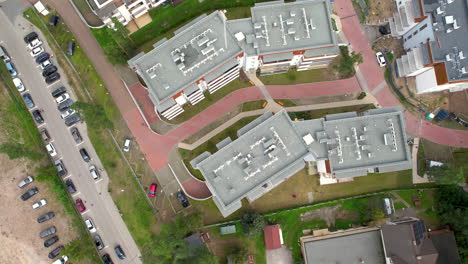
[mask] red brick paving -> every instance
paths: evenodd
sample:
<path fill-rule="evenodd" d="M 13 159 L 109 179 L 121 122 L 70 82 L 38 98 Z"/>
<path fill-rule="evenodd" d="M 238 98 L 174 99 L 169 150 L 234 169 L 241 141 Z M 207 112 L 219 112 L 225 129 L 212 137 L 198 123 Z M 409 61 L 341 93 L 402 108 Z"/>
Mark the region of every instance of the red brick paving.
<path fill-rule="evenodd" d="M 141 108 L 147 120 L 150 124 L 159 120 L 159 118 L 155 111 L 155 108 L 153 103 L 149 97 L 149 93 L 147 89 L 140 83 L 138 83 L 129 88 L 135 99 L 138 101 Z"/>
<path fill-rule="evenodd" d="M 201 199 L 203 200 L 212 196 L 211 192 L 210 191 L 205 183 L 201 181 L 199 181 L 193 178 L 192 178 L 182 183 L 184 190 L 193 198 L 197 199 Z"/>

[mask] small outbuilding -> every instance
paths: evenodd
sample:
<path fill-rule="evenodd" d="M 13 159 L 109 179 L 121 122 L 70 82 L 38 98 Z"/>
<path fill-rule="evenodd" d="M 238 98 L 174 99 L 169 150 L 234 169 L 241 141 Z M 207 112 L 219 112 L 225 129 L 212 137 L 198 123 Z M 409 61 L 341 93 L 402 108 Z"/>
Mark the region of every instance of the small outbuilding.
<path fill-rule="evenodd" d="M 282 232 L 280 227 L 277 223 L 276 225 L 269 225 L 264 227 L 264 235 L 266 250 L 276 249 L 281 248 L 284 242 L 283 241 Z"/>

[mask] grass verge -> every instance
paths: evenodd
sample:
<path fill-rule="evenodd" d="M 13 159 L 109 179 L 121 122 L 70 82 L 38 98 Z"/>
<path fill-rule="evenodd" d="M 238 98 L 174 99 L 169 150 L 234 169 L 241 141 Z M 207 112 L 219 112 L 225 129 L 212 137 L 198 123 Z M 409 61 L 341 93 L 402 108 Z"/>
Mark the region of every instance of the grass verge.
<path fill-rule="evenodd" d="M 375 106 L 372 104 L 364 104 L 362 105 L 346 106 L 334 108 L 330 108 L 314 110 L 310 111 L 298 112 L 290 112 L 288 113 L 291 119 L 295 120 L 298 119 L 310 120 L 311 119 L 321 118 L 327 115 L 340 113 L 351 112 L 363 112 L 371 109 L 375 109 Z"/>
<path fill-rule="evenodd" d="M 302 71 L 290 70 L 289 72 L 280 74 L 266 75 L 257 77 L 266 85 L 290 85 L 304 83 L 309 83 L 325 81 L 324 74 L 323 74 L 326 69 L 314 69 L 312 70 Z"/>

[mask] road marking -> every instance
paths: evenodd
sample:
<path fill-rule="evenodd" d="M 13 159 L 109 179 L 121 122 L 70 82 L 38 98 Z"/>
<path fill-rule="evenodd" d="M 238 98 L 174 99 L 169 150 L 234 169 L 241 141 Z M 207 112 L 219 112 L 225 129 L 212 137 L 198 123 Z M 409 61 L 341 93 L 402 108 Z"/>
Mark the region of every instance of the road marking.
<path fill-rule="evenodd" d="M 80 192 L 75 192 L 77 193 L 72 194 L 72 197 L 76 197 L 75 196 L 80 194 Z"/>
<path fill-rule="evenodd" d="M 106 245 L 103 249 L 109 248 L 108 247 L 108 245 Z"/>
<path fill-rule="evenodd" d="M 46 123 L 45 122 L 37 126 L 39 128 L 45 125 Z"/>
<path fill-rule="evenodd" d="M 102 181 L 103 180 L 102 176 L 100 179 L 95 182 L 96 184 Z"/>
<path fill-rule="evenodd" d="M 72 176 L 73 175 L 69 174 L 64 177 L 61 178 L 65 180 Z"/>
<path fill-rule="evenodd" d="M 58 80 L 56 81 L 55 82 L 48 85 L 47 88 L 49 88 L 55 84 Z"/>
<path fill-rule="evenodd" d="M 84 141 L 79 142 L 81 143 L 76 144 L 76 146 L 78 146 L 84 143 Z"/>
<path fill-rule="evenodd" d="M 85 210 L 84 212 L 81 212 L 81 215 L 83 215 L 89 212 L 89 210 Z"/>

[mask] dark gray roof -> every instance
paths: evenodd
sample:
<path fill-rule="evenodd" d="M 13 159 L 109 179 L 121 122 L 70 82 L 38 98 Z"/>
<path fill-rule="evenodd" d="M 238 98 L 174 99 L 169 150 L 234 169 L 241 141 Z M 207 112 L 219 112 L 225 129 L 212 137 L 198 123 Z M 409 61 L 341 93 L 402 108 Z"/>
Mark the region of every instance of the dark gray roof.
<path fill-rule="evenodd" d="M 117 9 L 116 5 L 114 3 L 110 3 L 105 6 L 104 7 L 95 9 L 96 14 L 102 19 L 107 17 L 111 16 L 113 12 Z"/>
<path fill-rule="evenodd" d="M 312 57 L 324 55 L 329 54 L 335 54 L 339 52 L 339 50 L 338 46 L 330 46 L 332 47 L 327 47 L 314 49 L 310 49 L 305 51 L 304 56 L 307 57 Z"/>
<path fill-rule="evenodd" d="M 430 238 L 439 254 L 439 256 L 437 260 L 437 264 L 447 264 L 445 263 L 457 264 L 461 263 L 457 246 L 454 235 L 452 231 L 447 230 L 445 231 L 439 231 L 431 232 Z"/>
<path fill-rule="evenodd" d="M 204 245 L 202 240 L 201 239 L 200 234 L 196 233 L 193 234 L 183 239 L 188 242 L 188 246 L 191 247 L 199 247 Z"/>
<path fill-rule="evenodd" d="M 268 55 L 263 56 L 263 62 L 266 63 L 280 61 L 287 60 L 291 60 L 293 57 L 294 56 L 292 52 L 287 52 L 285 53 L 280 53 L 276 54 Z"/>

